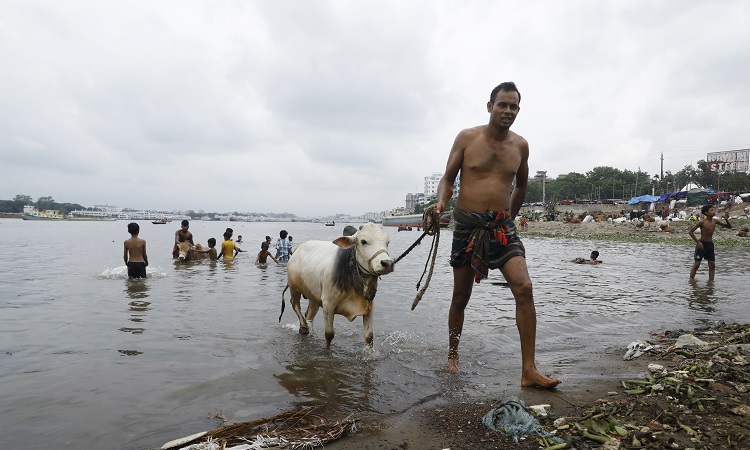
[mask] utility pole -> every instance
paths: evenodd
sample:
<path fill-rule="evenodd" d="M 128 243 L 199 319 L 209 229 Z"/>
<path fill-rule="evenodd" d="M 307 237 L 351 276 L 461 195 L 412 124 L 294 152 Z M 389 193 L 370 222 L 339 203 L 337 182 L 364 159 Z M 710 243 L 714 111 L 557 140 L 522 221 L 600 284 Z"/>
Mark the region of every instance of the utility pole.
<path fill-rule="evenodd" d="M 542 203 L 546 203 L 546 175 L 547 171 L 537 171 L 537 172 L 534 178 L 536 179 L 540 179 L 542 183 L 543 193 Z"/>
<path fill-rule="evenodd" d="M 664 175 L 663 172 L 663 161 L 664 163 L 663 151 L 661 154 L 661 161 L 660 176 L 660 180 L 663 180 Z"/>

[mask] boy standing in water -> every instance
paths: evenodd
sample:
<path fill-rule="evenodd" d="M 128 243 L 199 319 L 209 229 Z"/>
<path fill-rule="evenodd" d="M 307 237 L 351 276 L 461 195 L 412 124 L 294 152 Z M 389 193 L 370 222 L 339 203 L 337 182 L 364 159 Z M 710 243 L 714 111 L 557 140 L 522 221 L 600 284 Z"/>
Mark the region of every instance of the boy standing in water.
<path fill-rule="evenodd" d="M 272 256 L 268 250 L 269 248 L 268 242 L 263 241 L 261 245 L 261 251 L 258 253 L 255 264 L 260 268 L 267 268 L 267 258 L 269 257 L 278 264 L 280 262 L 273 256 Z"/>
<path fill-rule="evenodd" d="M 689 230 L 689 234 L 696 243 L 696 247 L 694 253 L 694 263 L 691 269 L 690 276 L 690 280 L 694 279 L 698 268 L 704 258 L 708 261 L 709 269 L 709 281 L 714 280 L 715 268 L 715 257 L 714 246 L 712 238 L 717 224 L 728 229 L 732 228 L 731 224 L 728 222 L 729 212 L 725 211 L 723 216 L 725 224 L 718 220 L 714 222 L 715 210 L 713 205 L 704 205 L 701 211 L 705 218 L 701 220 Z M 701 228 L 700 237 L 700 241 L 694 234 L 695 230 Z"/>
<path fill-rule="evenodd" d="M 216 245 L 216 238 L 209 238 L 207 242 L 208 246 L 208 249 L 204 249 L 194 248 L 193 251 L 199 253 L 208 253 L 209 258 L 212 262 L 218 260 Z"/>
<path fill-rule="evenodd" d="M 146 268 L 148 265 L 148 260 L 146 250 L 146 241 L 142 239 L 138 238 L 139 230 L 139 225 L 136 223 L 130 223 L 127 227 L 129 233 L 131 234 L 131 238 L 124 241 L 124 251 L 123 258 L 128 270 L 128 278 L 146 278 Z"/>
<path fill-rule="evenodd" d="M 221 250 L 218 256 L 228 259 L 232 259 L 237 256 L 238 253 L 243 251 L 236 246 L 235 242 L 231 240 L 232 234 L 231 229 L 227 229 L 224 234 L 224 240 L 221 245 Z"/>

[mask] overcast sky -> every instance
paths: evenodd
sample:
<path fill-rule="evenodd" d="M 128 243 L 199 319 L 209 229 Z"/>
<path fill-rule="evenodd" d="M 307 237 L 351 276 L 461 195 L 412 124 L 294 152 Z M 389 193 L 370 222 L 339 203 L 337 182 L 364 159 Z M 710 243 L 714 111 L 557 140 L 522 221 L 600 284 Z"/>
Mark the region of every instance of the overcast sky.
<path fill-rule="evenodd" d="M 381 211 L 404 205 L 405 193 L 423 191 L 424 176 L 443 171 L 452 142 L 459 130 L 488 122 L 486 106 L 491 88 L 503 81 L 514 80 L 522 93 L 521 111 L 513 128 L 530 142 L 530 171 L 547 170 L 549 176 L 607 166 L 658 173 L 662 151 L 665 170 L 675 171 L 706 157 L 706 152 L 750 148 L 750 1 L 432 1 L 63 1 L 3 0 L 0 11 L 0 200 L 18 195 L 51 196 L 57 201 L 147 209 L 296 213 L 305 216 Z"/>

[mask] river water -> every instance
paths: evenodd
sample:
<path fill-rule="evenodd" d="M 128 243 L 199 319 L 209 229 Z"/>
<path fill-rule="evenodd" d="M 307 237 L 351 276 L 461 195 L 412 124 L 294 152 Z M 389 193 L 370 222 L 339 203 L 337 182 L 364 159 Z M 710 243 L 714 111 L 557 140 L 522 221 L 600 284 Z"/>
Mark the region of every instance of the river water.
<path fill-rule="evenodd" d="M 333 240 L 346 224 L 283 223 L 191 222 L 196 243 L 219 237 L 228 225 L 243 237 L 245 253 L 233 262 L 173 262 L 170 249 L 178 224 L 157 225 L 141 221 L 141 237 L 147 240 L 150 264 L 148 280 L 129 280 L 123 274 L 122 243 L 128 236 L 125 222 L 40 222 L 0 219 L 0 386 L 0 448 L 155 448 L 174 438 L 217 427 L 218 422 L 207 415 L 220 413 L 232 420 L 253 420 L 274 415 L 298 405 L 325 403 L 347 414 L 375 422 L 444 396 L 494 398 L 519 386 L 520 358 L 512 295 L 497 271 L 475 288 L 467 313 L 461 348 L 462 375 L 448 376 L 441 371 L 447 352 L 447 318 L 452 282 L 448 258 L 451 233 L 443 233 L 434 275 L 428 291 L 414 312 L 410 309 L 429 249 L 429 237 L 381 280 L 375 304 L 375 346 L 371 352 L 363 344 L 361 318 L 351 323 L 339 315 L 335 320 L 336 335 L 330 351 L 324 348 L 321 311 L 309 336 L 298 335 L 298 323 L 290 307 L 277 323 L 287 267 L 272 263 L 264 271 L 253 264 L 263 238 L 285 228 L 298 244 L 310 239 Z M 717 281 L 707 283 L 707 267 L 701 267 L 696 283 L 687 282 L 693 248 L 683 245 L 626 243 L 526 237 L 527 261 L 534 286 L 538 317 L 537 364 L 541 371 L 564 379 L 563 386 L 575 386 L 586 375 L 575 372 L 576 363 L 605 350 L 622 354 L 630 341 L 648 337 L 649 332 L 723 321 L 750 322 L 747 294 L 750 248 L 717 247 Z M 389 229 L 391 256 L 399 256 L 421 233 Z M 587 255 L 594 249 L 600 251 L 601 266 L 585 266 L 561 261 Z"/>

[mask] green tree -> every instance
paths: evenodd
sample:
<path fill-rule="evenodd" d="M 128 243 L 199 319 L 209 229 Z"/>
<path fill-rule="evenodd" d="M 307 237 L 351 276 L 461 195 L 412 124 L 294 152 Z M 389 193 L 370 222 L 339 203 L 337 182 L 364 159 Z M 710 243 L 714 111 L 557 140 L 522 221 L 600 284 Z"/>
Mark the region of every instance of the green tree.
<path fill-rule="evenodd" d="M 527 190 L 526 195 L 524 201 L 530 203 L 537 202 L 541 202 L 543 197 L 542 184 L 541 180 L 538 180 L 531 178 L 527 185 Z"/>
<path fill-rule="evenodd" d="M 47 196 L 43 197 L 39 197 L 35 205 L 38 210 L 55 209 L 56 209 L 54 199 L 50 196 Z"/>
<path fill-rule="evenodd" d="M 559 177 L 551 181 L 546 188 L 548 201 L 558 201 L 568 199 L 589 199 L 591 194 L 590 183 L 585 175 L 575 172 L 571 172 L 563 177 Z"/>
<path fill-rule="evenodd" d="M 6 212 L 22 213 L 24 205 L 34 205 L 32 197 L 28 195 L 17 194 L 12 201 L 11 211 Z"/>

